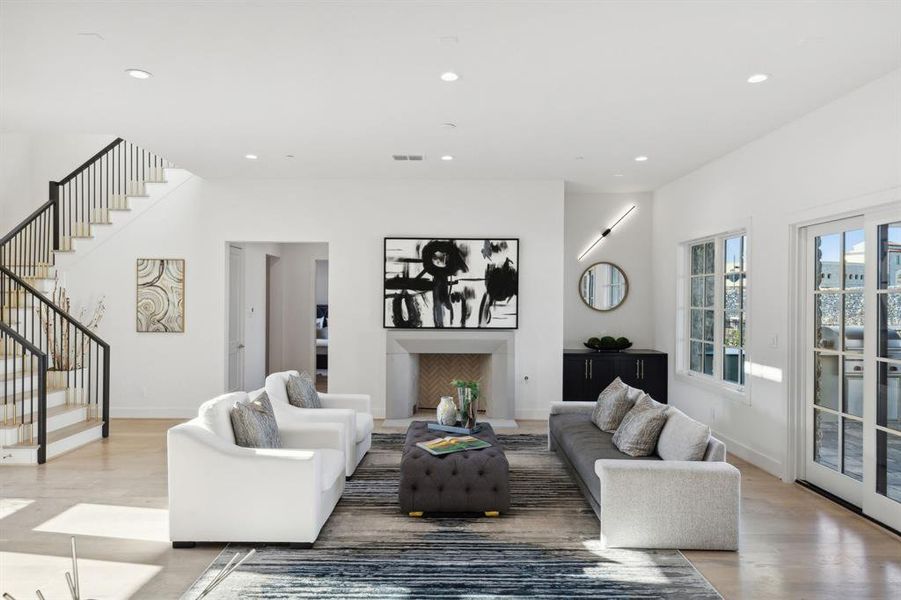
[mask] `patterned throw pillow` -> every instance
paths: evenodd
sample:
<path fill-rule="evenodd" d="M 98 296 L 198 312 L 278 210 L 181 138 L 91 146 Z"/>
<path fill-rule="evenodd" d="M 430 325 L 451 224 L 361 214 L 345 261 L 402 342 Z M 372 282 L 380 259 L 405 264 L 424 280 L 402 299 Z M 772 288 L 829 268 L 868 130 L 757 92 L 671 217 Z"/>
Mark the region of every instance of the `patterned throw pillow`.
<path fill-rule="evenodd" d="M 305 372 L 298 375 L 290 375 L 286 383 L 286 391 L 288 396 L 288 400 L 291 405 L 301 408 L 321 408 L 321 402 L 313 380 L 310 375 Z"/>
<path fill-rule="evenodd" d="M 635 408 L 646 409 L 668 410 L 668 405 L 658 402 L 652 398 L 649 394 L 642 392 L 635 403 Z"/>
<path fill-rule="evenodd" d="M 667 407 L 659 408 L 638 405 L 640 401 L 627 413 L 619 427 L 613 435 L 612 442 L 620 451 L 630 456 L 649 456 L 654 452 L 661 431 L 667 420 Z"/>
<path fill-rule="evenodd" d="M 624 417 L 633 408 L 633 402 L 628 397 L 628 387 L 617 379 L 600 394 L 592 414 L 592 420 L 597 427 L 606 432 L 615 432 Z M 614 385 L 619 382 L 619 386 Z"/>
<path fill-rule="evenodd" d="M 230 412 L 230 416 L 236 444 L 243 447 L 256 448 L 281 448 L 280 436 L 273 409 L 267 394 L 264 392 L 254 400 L 246 399 L 238 400 Z"/>

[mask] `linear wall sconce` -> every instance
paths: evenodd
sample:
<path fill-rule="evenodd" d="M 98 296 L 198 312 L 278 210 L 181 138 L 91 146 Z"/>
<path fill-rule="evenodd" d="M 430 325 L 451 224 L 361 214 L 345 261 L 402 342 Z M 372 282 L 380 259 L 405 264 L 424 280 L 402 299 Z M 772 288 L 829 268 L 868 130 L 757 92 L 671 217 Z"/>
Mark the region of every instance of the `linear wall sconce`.
<path fill-rule="evenodd" d="M 629 215 L 636 207 L 636 205 L 632 205 L 624 214 L 611 225 L 603 231 L 599 237 L 579 256 L 578 260 L 581 261 L 586 256 L 606 237 L 610 234 L 614 227 L 615 227 Z"/>

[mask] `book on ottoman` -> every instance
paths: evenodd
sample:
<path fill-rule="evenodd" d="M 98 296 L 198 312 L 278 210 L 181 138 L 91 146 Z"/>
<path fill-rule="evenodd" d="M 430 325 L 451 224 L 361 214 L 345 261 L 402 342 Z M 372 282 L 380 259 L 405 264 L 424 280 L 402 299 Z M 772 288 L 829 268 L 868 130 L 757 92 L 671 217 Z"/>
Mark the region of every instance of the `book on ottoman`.
<path fill-rule="evenodd" d="M 416 445 L 431 454 L 437 456 L 469 450 L 475 450 L 490 447 L 490 443 L 471 436 L 467 436 L 455 437 L 450 436 L 442 438 L 418 443 Z"/>

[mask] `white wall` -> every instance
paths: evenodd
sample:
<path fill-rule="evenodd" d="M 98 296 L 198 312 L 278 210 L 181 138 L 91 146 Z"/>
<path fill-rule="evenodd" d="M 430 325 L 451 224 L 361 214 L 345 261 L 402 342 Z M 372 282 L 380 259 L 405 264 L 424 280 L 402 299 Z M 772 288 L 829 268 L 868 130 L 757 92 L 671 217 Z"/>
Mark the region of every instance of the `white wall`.
<path fill-rule="evenodd" d="M 6 132 L 0 134 L 0 234 L 6 233 L 49 199 L 48 181 L 62 179 L 110 143 L 116 136 L 97 135 L 63 134 L 59 135 Z"/>
<path fill-rule="evenodd" d="M 583 348 L 583 342 L 590 337 L 607 335 L 628 337 L 636 348 L 653 348 L 653 335 L 652 308 L 655 292 L 652 277 L 651 249 L 650 244 L 652 224 L 653 201 L 651 193 L 603 194 L 580 195 L 566 194 L 565 205 L 564 296 L 564 347 L 569 348 Z M 592 264 L 601 261 L 614 263 L 624 271 L 629 282 L 629 291 L 625 302 L 614 311 L 600 312 L 589 308 L 582 300 L 579 293 L 579 281 L 585 269 Z M 581 261 L 577 259 L 602 232 L 624 214 L 632 204 L 636 209 Z"/>
<path fill-rule="evenodd" d="M 670 374 L 670 402 L 713 427 L 726 441 L 730 451 L 782 476 L 786 454 L 786 414 L 788 398 L 788 319 L 790 226 L 888 202 L 901 203 L 901 71 L 896 71 L 662 188 L 655 192 L 653 223 L 654 314 L 656 347 L 670 353 L 671 367 L 675 348 L 676 296 L 676 258 L 681 242 L 743 226 L 749 227 L 749 361 L 781 370 L 783 382 L 751 377 L 749 404 Z"/>
<path fill-rule="evenodd" d="M 520 328 L 516 333 L 517 416 L 536 419 L 546 415 L 549 403 L 560 398 L 563 318 L 563 184 L 559 181 L 420 181 L 203 180 L 193 176 L 139 217 L 124 234 L 111 237 L 103 246 L 75 261 L 66 275 L 71 290 L 85 295 L 106 292 L 108 310 L 99 332 L 112 344 L 112 411 L 114 416 L 190 416 L 203 401 L 221 392 L 225 381 L 226 241 L 289 242 L 329 242 L 331 328 L 329 390 L 371 393 L 376 414 L 384 414 L 386 333 L 382 326 L 383 236 L 508 236 L 521 238 Z M 186 332 L 182 334 L 136 334 L 134 324 L 134 260 L 141 255 L 186 258 Z M 286 286 L 283 299 L 287 308 L 293 300 Z"/>

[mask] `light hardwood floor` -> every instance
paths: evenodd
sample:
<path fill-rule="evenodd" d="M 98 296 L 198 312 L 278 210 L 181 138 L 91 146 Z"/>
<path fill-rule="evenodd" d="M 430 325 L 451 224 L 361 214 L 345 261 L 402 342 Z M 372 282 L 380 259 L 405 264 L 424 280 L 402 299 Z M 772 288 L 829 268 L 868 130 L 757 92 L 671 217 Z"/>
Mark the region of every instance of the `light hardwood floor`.
<path fill-rule="evenodd" d="M 69 536 L 78 535 L 81 581 L 86 596 L 102 598 L 178 598 L 219 552 L 218 546 L 174 551 L 167 541 L 166 509 L 167 503 L 165 431 L 177 421 L 151 420 L 113 420 L 111 438 L 64 455 L 40 467 L 3 467 L 0 479 L 0 593 L 7 591 L 19 598 L 34 598 L 34 590 L 40 586 L 47 598 L 67 598 L 62 573 L 69 569 Z M 733 460 L 742 472 L 742 546 L 738 553 L 690 552 L 684 553 L 726 598 L 768 599 L 841 598 L 901 598 L 901 540 L 864 519 L 799 486 L 784 483 L 743 461 Z M 545 432 L 545 422 L 521 422 L 520 433 Z"/>

